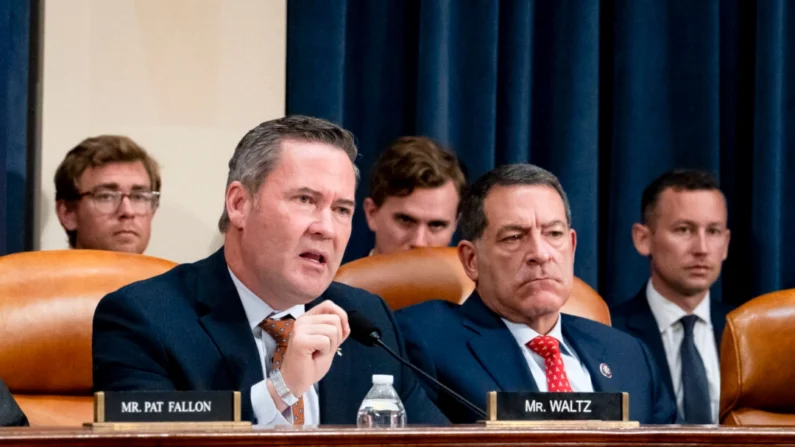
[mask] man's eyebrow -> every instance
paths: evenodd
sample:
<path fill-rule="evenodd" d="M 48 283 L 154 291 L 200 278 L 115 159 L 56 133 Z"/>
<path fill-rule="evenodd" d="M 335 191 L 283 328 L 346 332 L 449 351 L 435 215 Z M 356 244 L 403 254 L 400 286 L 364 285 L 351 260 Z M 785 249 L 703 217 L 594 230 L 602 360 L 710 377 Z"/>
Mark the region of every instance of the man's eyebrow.
<path fill-rule="evenodd" d="M 102 189 L 117 190 L 121 189 L 119 183 L 102 183 L 94 186 L 93 190 Z M 152 189 L 146 185 L 136 184 L 131 187 L 131 191 L 143 191 L 141 190 L 148 191 Z"/>
<path fill-rule="evenodd" d="M 289 191 L 289 194 L 304 194 L 312 196 L 314 198 L 322 197 L 322 193 L 320 191 L 313 189 L 309 187 L 300 187 Z M 341 198 L 334 201 L 335 206 L 347 206 L 355 209 L 355 201 L 350 199 L 343 199 Z"/>
<path fill-rule="evenodd" d="M 673 226 L 680 225 L 685 224 L 683 225 L 693 226 L 697 226 L 696 222 L 693 221 L 688 219 L 676 219 L 678 220 L 674 220 L 671 224 Z"/>
<path fill-rule="evenodd" d="M 427 223 L 430 225 L 450 225 L 452 221 L 450 220 L 442 220 L 438 219 L 436 220 L 432 220 Z"/>
<path fill-rule="evenodd" d="M 119 184 L 117 183 L 101 183 L 103 184 L 96 185 L 94 186 L 93 190 L 100 189 L 113 189 L 117 190 L 120 189 Z"/>
<path fill-rule="evenodd" d="M 348 199 L 339 199 L 334 202 L 338 206 L 343 205 L 341 206 L 346 206 L 351 208 L 355 208 L 355 201 Z"/>
<path fill-rule="evenodd" d="M 499 234 L 510 231 L 516 231 L 524 233 L 530 230 L 528 229 L 530 228 L 519 225 L 514 224 L 510 224 L 502 227 L 498 230 L 497 234 Z"/>
<path fill-rule="evenodd" d="M 292 194 L 299 193 L 306 194 L 314 196 L 318 196 L 322 194 L 318 191 L 308 187 L 300 187 L 289 191 Z"/>
<path fill-rule="evenodd" d="M 562 226 L 566 227 L 567 225 L 565 221 L 558 219 L 553 221 L 546 223 L 541 226 L 543 229 L 547 229 L 556 226 Z"/>
<path fill-rule="evenodd" d="M 395 212 L 393 215 L 394 218 L 401 218 L 412 221 L 412 222 L 416 222 L 419 220 L 413 216 L 410 215 L 402 212 Z"/>

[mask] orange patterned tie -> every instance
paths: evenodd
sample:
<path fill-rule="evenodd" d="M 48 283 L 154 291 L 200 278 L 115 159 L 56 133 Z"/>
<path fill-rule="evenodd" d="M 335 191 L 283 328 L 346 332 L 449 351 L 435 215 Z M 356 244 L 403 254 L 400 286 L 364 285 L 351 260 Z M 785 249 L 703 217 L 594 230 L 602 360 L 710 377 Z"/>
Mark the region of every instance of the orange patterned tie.
<path fill-rule="evenodd" d="M 277 343 L 272 359 L 272 368 L 279 369 L 288 345 L 289 337 L 293 330 L 295 320 L 290 317 L 286 317 L 282 320 L 277 320 L 269 318 L 265 319 L 259 326 L 272 337 Z M 304 405 L 302 395 L 294 405 L 292 405 L 293 425 L 304 425 Z"/>
<path fill-rule="evenodd" d="M 566 374 L 562 359 L 558 340 L 551 336 L 538 336 L 526 344 L 529 348 L 542 357 L 545 361 L 545 370 L 547 382 L 548 392 L 572 392 L 571 386 Z"/>

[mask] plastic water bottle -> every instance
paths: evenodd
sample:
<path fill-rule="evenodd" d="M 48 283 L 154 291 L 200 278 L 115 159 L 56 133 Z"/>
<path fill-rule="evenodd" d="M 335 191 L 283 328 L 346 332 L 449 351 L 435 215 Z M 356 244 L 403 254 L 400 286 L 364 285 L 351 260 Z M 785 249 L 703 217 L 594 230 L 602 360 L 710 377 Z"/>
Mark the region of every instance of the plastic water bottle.
<path fill-rule="evenodd" d="M 357 426 L 373 428 L 378 427 L 394 428 L 399 427 L 404 427 L 406 423 L 406 413 L 402 402 L 399 396 L 393 387 L 393 375 L 372 375 L 373 386 L 365 397 L 359 409 L 357 417 Z"/>

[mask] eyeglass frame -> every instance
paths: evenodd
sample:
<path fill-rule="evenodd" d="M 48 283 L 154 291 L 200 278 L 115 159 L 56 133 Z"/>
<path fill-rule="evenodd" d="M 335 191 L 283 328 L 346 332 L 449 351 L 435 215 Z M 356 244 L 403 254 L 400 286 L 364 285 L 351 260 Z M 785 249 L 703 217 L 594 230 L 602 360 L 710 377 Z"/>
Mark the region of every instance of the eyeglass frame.
<path fill-rule="evenodd" d="M 79 201 L 84 197 L 91 197 L 95 211 L 107 215 L 116 213 L 119 209 L 123 202 L 124 198 L 127 198 L 132 208 L 134 203 L 131 197 L 134 194 L 150 194 L 151 198 L 149 201 L 150 205 L 150 209 L 143 213 L 139 212 L 134 212 L 134 214 L 140 215 L 144 215 L 152 213 L 158 208 L 161 195 L 161 191 L 143 190 L 134 190 L 128 193 L 126 193 L 116 189 L 100 188 L 91 191 L 83 192 L 78 194 L 75 201 Z M 100 192 L 105 193 L 118 194 L 118 204 L 110 211 L 102 211 L 98 209 L 98 204 L 94 196 Z"/>

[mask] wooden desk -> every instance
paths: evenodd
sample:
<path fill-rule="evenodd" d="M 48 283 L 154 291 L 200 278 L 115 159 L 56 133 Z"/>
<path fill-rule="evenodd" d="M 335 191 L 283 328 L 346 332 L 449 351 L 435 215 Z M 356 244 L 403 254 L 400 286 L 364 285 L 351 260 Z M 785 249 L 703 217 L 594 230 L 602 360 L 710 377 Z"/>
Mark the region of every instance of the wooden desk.
<path fill-rule="evenodd" d="M 795 446 L 795 429 L 766 427 L 747 428 L 741 427 L 697 427 L 669 426 L 619 430 L 561 430 L 489 428 L 469 425 L 443 428 L 414 427 L 391 430 L 366 430 L 347 427 L 260 429 L 220 432 L 212 431 L 124 432 L 100 432 L 89 429 L 39 428 L 0 428 L 0 445 L 51 445 L 62 447 L 82 445 L 157 446 L 324 446 L 336 445 L 355 446 L 470 446 L 486 447 L 531 445 L 553 446 L 558 445 L 582 447 L 601 446 L 714 446 L 763 445 Z"/>

